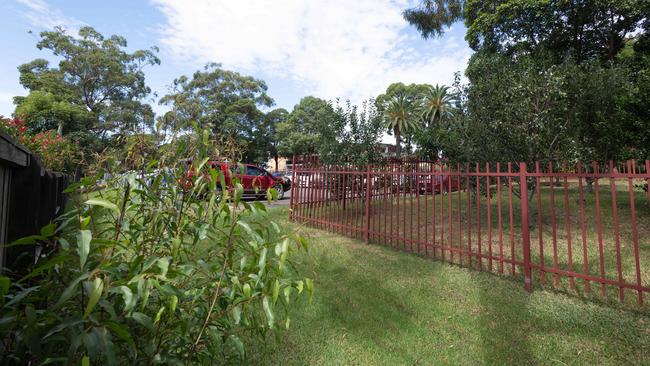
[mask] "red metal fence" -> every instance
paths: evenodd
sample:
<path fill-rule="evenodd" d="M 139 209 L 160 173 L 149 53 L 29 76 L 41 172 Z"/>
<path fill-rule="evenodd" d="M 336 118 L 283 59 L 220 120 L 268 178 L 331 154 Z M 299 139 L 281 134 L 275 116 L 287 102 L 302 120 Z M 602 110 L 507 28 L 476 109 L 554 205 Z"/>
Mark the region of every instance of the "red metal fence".
<path fill-rule="evenodd" d="M 335 165 L 322 164 L 315 158 L 305 158 L 294 163 L 290 216 L 291 220 L 370 242 L 381 244 L 469 267 L 506 275 L 523 276 L 525 289 L 532 292 L 533 282 L 577 291 L 585 295 L 627 301 L 634 298 L 641 305 L 650 290 L 650 161 L 641 164 L 631 161 L 621 164 L 579 164 L 527 163 L 445 164 L 411 160 L 375 163 L 368 165 L 339 164 Z"/>

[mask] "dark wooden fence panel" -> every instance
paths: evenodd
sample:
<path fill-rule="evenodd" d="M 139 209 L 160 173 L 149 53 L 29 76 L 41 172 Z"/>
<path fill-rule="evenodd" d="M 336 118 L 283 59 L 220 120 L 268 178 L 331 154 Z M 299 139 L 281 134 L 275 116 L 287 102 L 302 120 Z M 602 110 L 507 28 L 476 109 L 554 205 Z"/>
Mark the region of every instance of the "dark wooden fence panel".
<path fill-rule="evenodd" d="M 22 268 L 26 268 L 29 263 L 35 260 L 35 248 L 28 246 L 18 246 L 4 249 L 5 244 L 26 236 L 38 234 L 41 228 L 49 223 L 64 210 L 66 198 L 63 192 L 70 182 L 70 176 L 63 174 L 46 170 L 41 167 L 39 160 L 22 146 L 9 138 L 6 134 L 2 134 L 0 141 L 2 156 L 0 156 L 0 268 L 4 267 L 11 272 L 20 273 Z M 20 155 L 20 159 L 15 158 Z"/>

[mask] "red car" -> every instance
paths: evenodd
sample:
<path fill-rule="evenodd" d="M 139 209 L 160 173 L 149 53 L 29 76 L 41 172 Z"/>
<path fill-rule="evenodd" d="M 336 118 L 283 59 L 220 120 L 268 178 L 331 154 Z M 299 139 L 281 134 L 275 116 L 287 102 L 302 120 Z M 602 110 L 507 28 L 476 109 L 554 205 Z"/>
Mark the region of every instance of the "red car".
<path fill-rule="evenodd" d="M 433 190 L 435 194 L 453 192 L 460 190 L 460 182 L 458 177 L 449 177 L 449 175 L 444 174 L 442 175 L 437 175 L 433 176 L 434 181 Z M 430 174 L 425 176 L 421 176 L 419 180 L 420 190 L 420 194 L 431 193 L 432 191 L 431 178 Z"/>
<path fill-rule="evenodd" d="M 212 161 L 208 163 L 210 167 L 220 170 L 224 176 L 226 185 L 231 188 L 234 177 L 244 187 L 244 197 L 260 197 L 265 196 L 268 188 L 275 188 L 278 194 L 278 199 L 282 199 L 286 190 L 287 184 L 282 177 L 273 177 L 269 172 L 264 169 L 251 164 L 243 164 Z"/>

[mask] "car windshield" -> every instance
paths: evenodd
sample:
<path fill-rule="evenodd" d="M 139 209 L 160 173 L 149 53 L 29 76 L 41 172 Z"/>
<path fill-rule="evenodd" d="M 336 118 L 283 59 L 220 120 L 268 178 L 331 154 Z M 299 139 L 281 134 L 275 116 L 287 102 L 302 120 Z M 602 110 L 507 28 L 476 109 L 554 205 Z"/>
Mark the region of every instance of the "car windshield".
<path fill-rule="evenodd" d="M 257 167 L 253 166 L 246 166 L 246 175 L 253 176 L 261 176 L 265 175 L 265 171 Z"/>

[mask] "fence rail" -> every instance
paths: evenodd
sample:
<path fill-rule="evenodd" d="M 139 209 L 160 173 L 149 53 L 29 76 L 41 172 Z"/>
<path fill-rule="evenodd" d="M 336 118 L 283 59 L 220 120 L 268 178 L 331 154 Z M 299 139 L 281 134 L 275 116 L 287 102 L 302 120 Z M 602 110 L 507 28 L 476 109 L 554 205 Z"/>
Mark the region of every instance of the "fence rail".
<path fill-rule="evenodd" d="M 650 288 L 650 161 L 600 164 L 526 163 L 447 164 L 415 160 L 387 161 L 364 165 L 342 164 L 334 165 L 324 164 L 314 157 L 294 159 L 290 216 L 291 220 L 369 242 L 381 244 L 468 267 L 508 275 L 523 277 L 525 290 L 532 291 L 533 284 L 546 285 L 574 290 L 585 295 L 643 304 Z"/>

